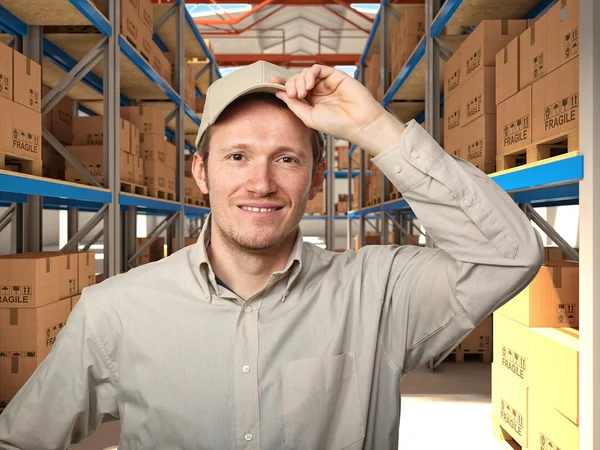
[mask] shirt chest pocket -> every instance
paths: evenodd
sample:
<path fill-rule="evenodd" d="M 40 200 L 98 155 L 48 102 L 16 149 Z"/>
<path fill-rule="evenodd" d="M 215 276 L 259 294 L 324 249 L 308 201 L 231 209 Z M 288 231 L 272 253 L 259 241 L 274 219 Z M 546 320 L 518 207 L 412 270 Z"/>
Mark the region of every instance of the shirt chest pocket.
<path fill-rule="evenodd" d="M 363 439 L 365 435 L 363 419 L 361 412 L 355 356 L 353 352 L 337 355 L 330 355 L 293 361 L 285 365 L 283 377 L 283 403 L 286 447 L 299 450 L 312 449 L 341 450 Z"/>

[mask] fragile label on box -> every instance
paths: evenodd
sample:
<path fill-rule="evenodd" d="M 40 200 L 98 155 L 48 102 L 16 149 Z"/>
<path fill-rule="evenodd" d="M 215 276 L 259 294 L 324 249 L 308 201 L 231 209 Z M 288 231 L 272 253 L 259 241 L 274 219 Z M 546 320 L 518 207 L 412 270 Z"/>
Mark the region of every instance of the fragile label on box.
<path fill-rule="evenodd" d="M 8 76 L 0 73 L 0 91 L 2 95 L 6 96 L 10 96 L 10 92 L 9 88 L 10 84 L 10 80 Z"/>
<path fill-rule="evenodd" d="M 540 433 L 539 440 L 539 449 L 542 450 L 559 450 L 561 449 L 544 434 L 545 433 Z"/>
<path fill-rule="evenodd" d="M 480 68 L 481 64 L 481 59 L 482 51 L 480 47 L 476 52 L 475 52 L 467 59 L 466 66 L 466 73 L 467 77 L 474 73 Z"/>
<path fill-rule="evenodd" d="M 544 75 L 546 72 L 544 60 L 544 52 L 541 52 L 541 53 L 533 57 L 533 78 L 534 80 Z"/>
<path fill-rule="evenodd" d="M 448 77 L 447 85 L 446 89 L 448 93 L 452 93 L 460 84 L 460 69 L 458 69 L 450 75 L 449 79 Z"/>
<path fill-rule="evenodd" d="M 478 139 L 478 140 L 468 144 L 467 151 L 467 160 L 470 162 L 479 158 L 483 156 L 483 151 L 484 143 L 483 139 Z"/>
<path fill-rule="evenodd" d="M 578 43 L 578 28 L 576 28 L 570 32 L 566 34 L 564 41 L 565 49 L 565 59 L 567 59 L 578 53 L 579 46 Z"/>
<path fill-rule="evenodd" d="M 577 319 L 577 312 L 575 303 L 571 303 L 567 304 L 557 304 L 557 323 L 566 324 L 564 325 L 570 326 L 575 323 L 576 323 Z"/>
<path fill-rule="evenodd" d="M 479 94 L 478 95 L 468 101 L 467 106 L 467 111 L 466 115 L 468 119 L 475 116 L 481 112 L 482 102 L 482 96 L 483 95 Z"/>
<path fill-rule="evenodd" d="M 504 422 L 514 431 L 520 436 L 523 437 L 524 425 L 524 416 L 507 402 L 503 398 L 500 401 L 500 419 Z"/>
<path fill-rule="evenodd" d="M 45 333 L 46 343 L 46 347 L 50 347 L 54 345 L 56 338 L 59 333 L 64 327 L 66 325 L 66 321 L 62 322 L 60 322 L 51 326 L 47 327 Z"/>
<path fill-rule="evenodd" d="M 37 352 L 33 351 L 20 351 L 18 350 L 14 351 L 3 349 L 1 350 L 0 351 L 0 358 L 10 358 L 17 357 L 24 358 L 35 357 L 37 356 Z"/>
<path fill-rule="evenodd" d="M 549 105 L 544 108 L 544 123 L 545 131 L 564 125 L 577 119 L 578 97 L 578 92 L 571 95 Z"/>
<path fill-rule="evenodd" d="M 513 373 L 519 377 L 519 378 L 523 379 L 526 371 L 526 358 L 504 345 L 502 345 L 502 367 Z"/>
<path fill-rule="evenodd" d="M 0 304 L 29 304 L 29 297 L 33 295 L 33 291 L 32 286 L 12 285 L 0 285 Z"/>
<path fill-rule="evenodd" d="M 503 131 L 504 137 L 504 147 L 508 147 L 512 145 L 521 141 L 527 140 L 529 138 L 530 124 L 530 118 L 528 114 L 515 120 L 508 124 L 504 125 Z"/>
<path fill-rule="evenodd" d="M 448 126 L 448 130 L 450 131 L 460 126 L 460 109 L 459 109 L 455 111 L 451 114 L 452 115 L 447 116 Z"/>
<path fill-rule="evenodd" d="M 12 147 L 28 153 L 38 154 L 40 149 L 40 136 L 35 135 L 26 131 L 18 129 L 14 127 L 12 129 L 13 142 Z"/>

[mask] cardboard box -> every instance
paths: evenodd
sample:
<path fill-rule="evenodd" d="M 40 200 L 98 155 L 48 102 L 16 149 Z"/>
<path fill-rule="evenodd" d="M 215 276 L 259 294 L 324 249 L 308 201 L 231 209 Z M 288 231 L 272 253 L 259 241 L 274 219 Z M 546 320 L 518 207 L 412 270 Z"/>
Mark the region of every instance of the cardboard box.
<path fill-rule="evenodd" d="M 533 84 L 532 91 L 532 142 L 551 138 L 555 136 L 578 131 L 579 123 L 579 58 L 575 58 Z"/>
<path fill-rule="evenodd" d="M 193 179 L 192 167 L 193 169 L 193 157 L 190 159 L 186 159 L 184 162 L 184 176 L 187 177 L 192 177 Z"/>
<path fill-rule="evenodd" d="M 81 295 L 78 295 L 71 297 L 71 312 L 75 306 L 79 301 L 81 299 Z"/>
<path fill-rule="evenodd" d="M 9 101 L 13 99 L 13 49 L 1 43 L 0 44 L 0 96 L 6 97 Z"/>
<path fill-rule="evenodd" d="M 138 0 L 139 2 L 138 10 L 139 16 L 143 25 L 147 28 L 147 29 L 151 34 L 153 31 L 153 8 L 151 0 Z"/>
<path fill-rule="evenodd" d="M 44 177 L 62 180 L 65 180 L 65 160 L 59 153 L 50 146 L 47 141 L 43 140 L 42 157 L 42 176 Z"/>
<path fill-rule="evenodd" d="M 138 37 L 138 42 L 137 49 L 141 56 L 151 65 L 152 63 L 153 46 L 154 44 L 152 36 L 153 36 L 152 32 L 142 23 L 141 19 L 139 19 L 139 25 L 140 25 Z"/>
<path fill-rule="evenodd" d="M 164 162 L 167 167 L 174 170 L 176 169 L 176 165 L 177 151 L 176 146 L 169 142 L 165 141 L 164 146 L 165 157 Z"/>
<path fill-rule="evenodd" d="M 176 194 L 176 173 L 175 169 L 170 169 L 172 168 L 167 167 L 164 175 L 166 180 L 167 186 L 167 190 L 166 188 L 167 193 L 174 194 Z"/>
<path fill-rule="evenodd" d="M 460 347 L 466 352 L 472 352 L 470 353 L 479 352 L 485 350 L 492 350 L 492 324 L 493 322 L 491 314 L 480 324 L 461 342 Z"/>
<path fill-rule="evenodd" d="M 512 438 L 516 441 L 524 448 L 528 448 L 529 443 L 528 439 L 529 425 L 528 388 L 508 373 L 503 370 L 495 361 L 492 365 L 492 416 Z"/>
<path fill-rule="evenodd" d="M 74 254 L 78 256 L 78 262 L 77 271 L 78 275 L 77 280 L 77 293 L 81 293 L 85 288 L 96 284 L 96 265 L 95 252 L 91 251 L 86 252 L 79 252 Z"/>
<path fill-rule="evenodd" d="M 121 107 L 121 117 L 138 127 L 140 135 L 148 134 L 152 134 L 160 136 L 164 139 L 165 131 L 165 118 L 159 110 L 153 107 L 143 106 L 130 106 L 126 107 Z"/>
<path fill-rule="evenodd" d="M 37 112 L 41 112 L 41 66 L 18 52 L 13 51 L 13 101 L 27 107 Z"/>
<path fill-rule="evenodd" d="M 163 162 L 155 160 L 146 160 L 144 170 L 144 185 L 152 189 L 168 192 L 167 178 L 169 178 L 168 169 Z"/>
<path fill-rule="evenodd" d="M 514 39 L 496 55 L 496 62 L 495 67 L 496 71 L 495 80 L 496 85 L 495 92 L 495 97 L 496 105 L 500 103 L 519 92 L 519 79 L 520 75 L 519 66 L 520 59 L 519 52 L 519 37 Z"/>
<path fill-rule="evenodd" d="M 579 433 L 578 426 L 572 422 L 554 408 L 544 395 L 533 389 L 528 390 L 529 443 L 530 448 L 544 450 L 579 450 Z"/>
<path fill-rule="evenodd" d="M 205 96 L 197 96 L 196 99 L 195 110 L 198 114 L 202 114 L 205 106 L 205 102 L 206 100 Z"/>
<path fill-rule="evenodd" d="M 77 146 L 99 146 L 103 145 L 104 129 L 104 116 L 83 116 L 73 118 L 73 144 Z M 121 117 L 120 122 L 119 138 L 120 142 L 120 150 L 130 153 L 131 145 L 131 134 L 129 122 Z"/>
<path fill-rule="evenodd" d="M 140 157 L 147 159 L 156 159 L 155 155 L 161 154 L 162 155 L 160 160 L 164 162 L 165 154 L 164 156 L 165 140 L 164 135 L 144 134 L 140 134 Z"/>
<path fill-rule="evenodd" d="M 104 183 L 103 172 L 104 165 L 103 150 L 103 146 L 68 146 L 67 148 L 73 155 L 100 183 Z M 134 156 L 124 151 L 120 151 L 120 181 L 133 182 L 133 162 Z M 68 163 L 66 163 L 65 177 L 67 181 L 83 183 L 87 183 L 81 174 L 72 166 Z"/>
<path fill-rule="evenodd" d="M 325 199 L 323 191 L 318 191 L 314 199 L 308 201 L 306 212 L 308 214 L 325 214 Z"/>
<path fill-rule="evenodd" d="M 139 254 L 136 258 L 136 267 L 146 264 L 150 262 L 150 247 L 146 247 L 143 252 Z M 140 250 L 142 246 L 149 239 L 145 238 L 136 238 L 136 251 Z"/>
<path fill-rule="evenodd" d="M 499 313 L 526 326 L 535 327 L 579 327 L 579 265 L 575 263 L 557 262 L 555 266 L 547 265 L 542 266 L 534 280 L 521 292 L 498 310 Z"/>
<path fill-rule="evenodd" d="M 495 89 L 495 67 L 484 67 L 465 82 L 461 89 L 461 114 L 463 127 L 485 114 L 496 114 Z"/>
<path fill-rule="evenodd" d="M 184 195 L 186 198 L 193 199 L 195 191 L 199 189 L 194 178 L 186 177 L 184 177 Z"/>
<path fill-rule="evenodd" d="M 548 74 L 579 55 L 579 0 L 560 0 L 546 13 L 547 19 L 548 32 L 546 36 L 548 53 L 547 60 Z"/>
<path fill-rule="evenodd" d="M 444 144 L 444 148 L 446 152 L 456 156 L 462 158 L 462 154 L 461 150 L 462 146 L 462 128 L 455 128 L 449 132 L 445 137 Z"/>
<path fill-rule="evenodd" d="M 130 153 L 138 158 L 140 154 L 140 138 L 139 129 L 134 125 L 128 122 L 127 121 L 130 131 Z"/>
<path fill-rule="evenodd" d="M 141 45 L 139 42 L 141 29 L 144 27 L 138 13 L 139 4 L 138 3 L 139 0 L 121 0 L 121 14 L 120 18 L 121 22 L 121 33 L 126 40 L 132 45 L 138 49 Z M 98 5 L 99 9 L 103 11 L 104 6 Z M 101 0 L 103 4 L 104 0 Z"/>
<path fill-rule="evenodd" d="M 445 139 L 450 139 L 450 133 L 456 130 L 460 130 L 463 125 L 464 119 L 461 118 L 463 98 L 462 91 L 462 87 L 456 91 L 454 95 L 448 98 L 445 97 L 444 104 L 444 133 Z"/>
<path fill-rule="evenodd" d="M 445 103 L 458 91 L 464 81 L 461 78 L 465 78 L 463 73 L 461 77 L 462 63 L 461 47 L 459 47 L 445 64 L 444 69 L 444 86 L 443 90 Z"/>
<path fill-rule="evenodd" d="M 520 61 L 519 68 L 519 79 L 520 89 L 523 89 L 535 81 L 540 79 L 548 73 L 547 56 L 548 56 L 547 45 L 547 15 L 545 14 L 532 24 L 519 37 L 519 57 Z"/>
<path fill-rule="evenodd" d="M 417 36 L 420 38 L 424 36 L 425 32 L 425 7 L 409 7 L 404 10 L 401 21 L 399 23 L 399 27 L 400 32 L 398 37 L 402 39 L 408 36 Z"/>
<path fill-rule="evenodd" d="M 50 131 L 53 135 L 63 145 L 73 145 L 73 131 L 72 127 L 74 111 L 74 104 L 73 100 L 67 97 L 63 97 L 49 113 L 43 117 L 43 127 Z M 51 89 L 46 86 L 42 86 L 42 98 L 46 96 L 50 91 Z"/>
<path fill-rule="evenodd" d="M 71 299 L 65 299 L 38 308 L 18 309 L 0 309 L 0 408 L 4 407 L 10 402 L 31 376 L 35 370 L 48 355 L 52 349 L 57 336 L 66 324 L 71 308 Z"/>
<path fill-rule="evenodd" d="M 158 237 L 147 247 L 144 250 L 136 259 L 136 265 L 138 266 L 150 262 L 157 261 L 165 257 L 165 239 L 162 237 Z M 149 238 L 136 238 L 136 250 L 139 250 L 147 241 L 148 243 Z"/>
<path fill-rule="evenodd" d="M 483 20 L 477 27 L 467 38 L 461 46 L 462 61 L 461 65 L 464 76 L 463 82 L 465 82 L 478 72 L 483 67 L 493 67 L 495 64 L 496 54 L 514 38 L 518 36 L 526 30 L 526 20 Z"/>
<path fill-rule="evenodd" d="M 496 114 L 484 114 L 477 119 L 464 126 L 461 131 L 461 157 L 477 167 L 485 173 L 491 173 L 495 171 L 496 148 Z"/>
<path fill-rule="evenodd" d="M 501 103 L 497 105 L 497 125 L 496 146 L 498 155 L 505 154 L 523 148 L 532 142 L 531 125 L 531 86 L 528 86 L 520 92 Z"/>
<path fill-rule="evenodd" d="M 422 37 L 423 36 L 408 35 L 394 44 L 394 54 L 391 60 L 391 65 L 392 81 L 396 78 L 414 51 Z"/>
<path fill-rule="evenodd" d="M 0 152 L 7 153 L 24 158 L 41 161 L 42 157 L 42 148 L 41 131 L 42 121 L 40 113 L 2 97 L 0 97 L 0 127 Z"/>
<path fill-rule="evenodd" d="M 338 160 L 338 170 L 348 170 L 349 160 L 348 153 L 350 148 L 346 147 L 340 147 L 337 152 Z M 360 149 L 356 149 L 352 156 L 352 170 L 360 170 Z"/>
<path fill-rule="evenodd" d="M 144 159 L 134 156 L 133 161 L 133 183 L 143 186 L 144 184 Z"/>
<path fill-rule="evenodd" d="M 171 64 L 170 62 L 158 46 L 153 42 L 152 45 L 152 66 L 161 76 L 166 81 L 170 84 L 172 83 L 172 75 Z"/>
<path fill-rule="evenodd" d="M 39 254 L 27 254 L 5 255 L 0 256 L 0 308 L 31 308 L 43 306 L 59 300 L 59 265 L 65 257 L 49 256 L 43 256 Z"/>
<path fill-rule="evenodd" d="M 579 341 L 578 332 L 571 328 L 529 328 L 497 312 L 493 314 L 494 322 L 493 360 L 527 387 L 543 394 L 554 407 L 574 423 L 578 425 L 578 413 Z"/>

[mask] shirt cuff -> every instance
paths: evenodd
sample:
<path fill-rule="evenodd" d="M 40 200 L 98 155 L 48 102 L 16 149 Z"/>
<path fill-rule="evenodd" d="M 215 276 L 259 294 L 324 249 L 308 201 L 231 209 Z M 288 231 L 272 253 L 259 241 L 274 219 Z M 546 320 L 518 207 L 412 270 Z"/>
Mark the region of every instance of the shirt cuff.
<path fill-rule="evenodd" d="M 411 120 L 400 138 L 400 142 L 381 153 L 371 160 L 394 185 L 402 192 L 406 192 L 425 178 L 430 170 L 447 154 L 423 127 L 416 120 Z"/>

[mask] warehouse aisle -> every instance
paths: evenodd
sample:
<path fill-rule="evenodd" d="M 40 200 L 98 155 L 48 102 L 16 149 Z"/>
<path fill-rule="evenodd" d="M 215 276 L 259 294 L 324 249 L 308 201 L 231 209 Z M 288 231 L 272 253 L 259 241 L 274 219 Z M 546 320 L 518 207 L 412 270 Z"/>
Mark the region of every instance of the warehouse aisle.
<path fill-rule="evenodd" d="M 440 448 L 468 450 L 499 450 L 503 448 L 492 436 L 491 419 L 491 364 L 468 360 L 463 364 L 456 364 L 450 361 L 445 361 L 432 374 L 426 367 L 422 367 L 411 373 L 401 383 L 402 398 L 402 409 L 399 438 L 399 449 L 431 449 Z"/>

